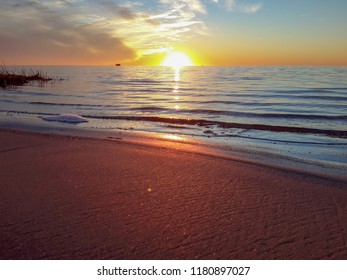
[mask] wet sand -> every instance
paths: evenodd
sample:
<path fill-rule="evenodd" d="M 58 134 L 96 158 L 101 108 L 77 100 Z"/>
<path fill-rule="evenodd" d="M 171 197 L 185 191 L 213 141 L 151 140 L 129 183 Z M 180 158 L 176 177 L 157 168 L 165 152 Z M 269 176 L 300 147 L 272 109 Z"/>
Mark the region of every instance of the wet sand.
<path fill-rule="evenodd" d="M 176 147 L 154 147 L 130 143 L 120 140 L 105 140 L 58 136 L 0 130 L 0 259 L 347 259 L 347 189 L 345 183 L 248 163 L 237 162 L 229 159 L 184 151 Z"/>

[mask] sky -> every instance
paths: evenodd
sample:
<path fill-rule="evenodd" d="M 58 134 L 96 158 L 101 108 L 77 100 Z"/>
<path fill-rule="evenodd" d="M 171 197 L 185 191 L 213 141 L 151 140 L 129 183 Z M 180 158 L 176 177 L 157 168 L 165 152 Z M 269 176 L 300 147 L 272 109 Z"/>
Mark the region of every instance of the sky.
<path fill-rule="evenodd" d="M 347 65 L 347 0 L 162 0 L 137 1 L 91 0 L 0 0 L 0 58 L 5 65 L 113 65 L 118 62 L 124 65 L 160 65 L 168 54 L 177 51 L 187 54 L 196 65 Z"/>

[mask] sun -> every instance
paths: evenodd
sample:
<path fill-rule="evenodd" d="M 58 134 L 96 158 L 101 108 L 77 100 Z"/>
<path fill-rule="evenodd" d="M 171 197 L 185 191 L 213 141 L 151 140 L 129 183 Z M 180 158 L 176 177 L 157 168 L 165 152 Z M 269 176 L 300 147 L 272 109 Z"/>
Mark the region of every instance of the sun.
<path fill-rule="evenodd" d="M 181 52 L 175 52 L 168 54 L 165 58 L 162 63 L 162 66 L 169 66 L 173 67 L 177 69 L 186 66 L 192 66 L 194 65 L 191 59 L 185 53 Z"/>

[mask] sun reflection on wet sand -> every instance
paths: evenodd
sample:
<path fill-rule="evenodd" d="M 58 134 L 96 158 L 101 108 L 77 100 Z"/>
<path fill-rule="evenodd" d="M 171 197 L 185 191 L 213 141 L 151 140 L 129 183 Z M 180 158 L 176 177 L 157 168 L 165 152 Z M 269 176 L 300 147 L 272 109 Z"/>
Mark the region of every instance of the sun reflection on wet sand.
<path fill-rule="evenodd" d="M 171 134 L 166 134 L 161 137 L 167 140 L 180 141 L 185 141 L 186 139 L 186 138 L 179 136 Z"/>

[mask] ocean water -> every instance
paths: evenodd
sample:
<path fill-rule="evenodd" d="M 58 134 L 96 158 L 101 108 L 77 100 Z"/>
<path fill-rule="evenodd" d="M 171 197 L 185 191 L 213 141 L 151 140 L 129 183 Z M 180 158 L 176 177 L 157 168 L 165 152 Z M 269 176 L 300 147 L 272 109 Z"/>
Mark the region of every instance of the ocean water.
<path fill-rule="evenodd" d="M 347 67 L 185 67 L 178 69 L 167 67 L 87 67 L 44 66 L 29 68 L 41 70 L 55 80 L 42 86 L 34 83 L 26 86 L 13 89 L 0 89 L 0 114 L 2 126 L 16 126 L 23 124 L 54 130 L 92 130 L 96 132 L 118 135 L 123 131 L 144 132 L 155 135 L 173 135 L 172 139 L 181 140 L 198 140 L 238 154 L 245 154 L 271 162 L 274 158 L 293 166 L 300 162 L 310 167 L 325 168 L 326 173 L 337 173 L 343 176 L 347 171 Z M 77 124 L 51 122 L 47 122 L 47 116 L 55 116 L 59 114 L 74 114 L 85 118 L 89 121 Z"/>

